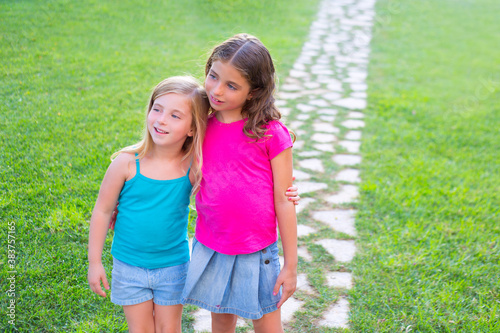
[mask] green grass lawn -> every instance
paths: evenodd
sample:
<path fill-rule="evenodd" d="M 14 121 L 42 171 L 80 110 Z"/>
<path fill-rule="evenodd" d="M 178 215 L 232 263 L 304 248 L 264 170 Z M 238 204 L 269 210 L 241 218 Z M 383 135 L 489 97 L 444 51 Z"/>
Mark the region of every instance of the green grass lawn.
<path fill-rule="evenodd" d="M 359 253 L 353 269 L 357 285 L 351 294 L 353 330 L 361 332 L 500 332 L 500 326 L 500 167 L 500 66 L 498 48 L 500 44 L 499 2 L 494 0 L 432 1 L 426 0 L 409 2 L 380 0 L 376 3 L 378 18 L 374 31 L 369 78 L 369 104 L 364 134 L 361 197 L 357 222 Z"/>
<path fill-rule="evenodd" d="M 14 225 L 16 260 L 16 328 L 23 332 L 108 332 L 126 330 L 121 308 L 92 294 L 86 283 L 86 250 L 89 217 L 112 152 L 139 140 L 144 119 L 144 111 L 151 89 L 165 77 L 190 73 L 202 80 L 204 64 L 212 47 L 236 33 L 247 32 L 258 36 L 271 51 L 281 76 L 287 73 L 299 53 L 317 9 L 317 1 L 221 1 L 69 1 L 4 1 L 0 3 L 0 91 L 1 101 L 0 136 L 2 147 L 0 158 L 0 238 L 7 241 L 9 226 Z M 3 290 L 7 288 L 9 275 L 7 242 L 0 248 L 1 282 Z M 0 331 L 12 328 L 5 313 L 11 298 L 3 291 L 0 297 Z M 109 243 L 104 256 L 110 278 Z M 189 331 L 190 317 L 186 313 L 184 331 Z"/>

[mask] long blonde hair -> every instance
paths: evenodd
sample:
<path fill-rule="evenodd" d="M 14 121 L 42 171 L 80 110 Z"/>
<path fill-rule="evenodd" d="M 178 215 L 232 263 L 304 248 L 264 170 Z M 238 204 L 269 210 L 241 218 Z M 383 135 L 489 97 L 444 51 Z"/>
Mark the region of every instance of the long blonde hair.
<path fill-rule="evenodd" d="M 146 124 L 141 141 L 133 145 L 123 148 L 111 156 L 112 160 L 121 153 L 137 153 L 139 159 L 143 158 L 152 148 L 154 144 L 152 137 L 147 128 L 147 118 L 156 99 L 164 95 L 171 93 L 178 94 L 184 96 L 189 100 L 191 108 L 192 121 L 191 128 L 194 134 L 190 137 L 187 137 L 181 149 L 184 153 L 183 160 L 191 156 L 197 163 L 197 168 L 194 169 L 195 183 L 193 186 L 193 193 L 196 193 L 200 184 L 202 175 L 201 170 L 203 161 L 202 150 L 202 146 L 205 135 L 209 108 L 209 102 L 205 90 L 193 77 L 187 76 L 174 76 L 166 79 L 162 81 L 153 89 L 146 112 Z"/>

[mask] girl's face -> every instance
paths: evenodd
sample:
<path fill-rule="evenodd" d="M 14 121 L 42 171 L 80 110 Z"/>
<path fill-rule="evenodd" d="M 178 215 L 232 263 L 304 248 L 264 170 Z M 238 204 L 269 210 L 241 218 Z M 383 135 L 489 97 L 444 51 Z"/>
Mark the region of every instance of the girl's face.
<path fill-rule="evenodd" d="M 243 106 L 246 101 L 251 98 L 250 90 L 251 88 L 246 78 L 242 76 L 238 70 L 228 63 L 217 60 L 213 63 L 205 81 L 205 88 L 209 97 L 209 101 L 212 108 L 217 111 L 241 112 Z"/>
<path fill-rule="evenodd" d="M 148 130 L 155 144 L 162 146 L 171 146 L 176 147 L 183 144 L 188 136 L 192 136 L 193 132 L 191 128 L 192 121 L 192 117 L 190 101 L 185 96 L 173 93 L 160 96 L 156 99 L 147 117 L 147 122 Z"/>

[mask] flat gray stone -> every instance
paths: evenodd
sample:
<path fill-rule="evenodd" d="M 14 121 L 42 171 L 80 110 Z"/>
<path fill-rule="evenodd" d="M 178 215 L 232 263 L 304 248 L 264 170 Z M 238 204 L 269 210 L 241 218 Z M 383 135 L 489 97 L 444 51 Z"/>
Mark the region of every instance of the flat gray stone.
<path fill-rule="evenodd" d="M 300 127 L 304 124 L 302 121 L 292 121 L 291 123 L 290 121 L 289 128 L 290 128 L 294 130 L 299 128 Z"/>
<path fill-rule="evenodd" d="M 325 189 L 328 187 L 327 184 L 314 182 L 301 181 L 294 184 L 299 188 L 299 193 L 306 193 L 313 192 Z"/>
<path fill-rule="evenodd" d="M 298 156 L 303 157 L 311 157 L 318 156 L 322 154 L 320 151 L 306 151 L 298 153 Z"/>
<path fill-rule="evenodd" d="M 322 120 L 329 122 L 333 122 L 335 120 L 335 116 L 323 115 L 322 114 L 319 118 Z"/>
<path fill-rule="evenodd" d="M 290 72 L 289 76 L 295 78 L 302 78 L 309 77 L 310 75 L 308 72 L 294 69 L 291 69 Z"/>
<path fill-rule="evenodd" d="M 354 257 L 356 249 L 355 244 L 353 240 L 346 240 L 328 239 L 324 239 L 316 242 L 316 243 L 324 247 L 326 251 L 334 257 L 336 261 L 343 262 L 350 262 Z"/>
<path fill-rule="evenodd" d="M 293 149 L 298 149 L 298 150 L 302 149 L 305 143 L 304 141 L 298 140 L 293 143 Z"/>
<path fill-rule="evenodd" d="M 357 155 L 342 154 L 338 154 L 333 156 L 333 158 L 332 158 L 334 162 L 340 165 L 356 165 L 360 163 L 361 163 L 361 156 Z"/>
<path fill-rule="evenodd" d="M 352 185 L 340 185 L 341 189 L 340 189 L 339 193 L 333 195 L 325 198 L 326 201 L 336 204 L 348 203 L 355 202 L 359 195 L 358 186 Z"/>
<path fill-rule="evenodd" d="M 314 141 L 322 143 L 330 143 L 335 141 L 336 140 L 336 136 L 332 134 L 316 133 L 310 138 Z"/>
<path fill-rule="evenodd" d="M 352 274 L 348 272 L 329 272 L 331 273 L 327 273 L 326 277 L 327 281 L 326 281 L 328 286 L 330 287 L 337 288 L 350 289 L 353 287 Z"/>
<path fill-rule="evenodd" d="M 360 140 L 362 135 L 361 131 L 351 130 L 347 132 L 345 136 L 345 139 L 350 140 Z"/>
<path fill-rule="evenodd" d="M 320 172 L 324 172 L 324 168 L 321 160 L 313 158 L 314 159 L 308 159 L 299 161 L 298 163 L 300 167 L 309 169 L 315 171 Z"/>
<path fill-rule="evenodd" d="M 361 142 L 357 141 L 339 141 L 338 144 L 346 149 L 348 152 L 353 153 L 357 153 L 361 150 L 360 149 Z"/>
<path fill-rule="evenodd" d="M 341 123 L 341 125 L 347 128 L 352 129 L 361 128 L 365 126 L 365 125 L 364 121 L 360 120 L 352 119 L 348 119 Z"/>
<path fill-rule="evenodd" d="M 354 183 L 358 183 L 361 181 L 359 177 L 359 173 L 360 173 L 358 169 L 343 169 L 335 176 L 335 180 L 340 181 L 342 181 Z"/>
<path fill-rule="evenodd" d="M 338 301 L 327 310 L 323 318 L 319 323 L 320 326 L 334 328 L 348 328 L 349 308 L 349 303 L 345 297 L 341 296 Z"/>
<path fill-rule="evenodd" d="M 351 97 L 359 99 L 366 99 L 367 97 L 367 93 L 365 92 L 353 92 L 352 94 L 351 92 Z"/>
<path fill-rule="evenodd" d="M 335 151 L 333 145 L 330 143 L 325 143 L 323 144 L 313 144 L 313 147 L 316 149 L 326 152 L 333 152 Z"/>
<path fill-rule="evenodd" d="M 281 318 L 282 322 L 286 323 L 292 320 L 293 318 L 294 313 L 300 309 L 304 304 L 305 302 L 298 300 L 292 296 L 282 305 L 281 310 Z"/>
<path fill-rule="evenodd" d="M 313 259 L 311 255 L 309 253 L 306 247 L 304 246 L 300 247 L 298 247 L 297 250 L 298 256 L 302 257 L 303 259 L 307 261 L 311 261 Z"/>
<path fill-rule="evenodd" d="M 299 86 L 301 85 L 291 84 L 284 84 L 280 87 L 282 91 L 299 91 L 303 90 L 303 87 Z"/>
<path fill-rule="evenodd" d="M 303 180 L 310 179 L 311 175 L 310 175 L 307 173 L 299 170 L 295 170 L 294 168 L 293 172 L 293 176 L 294 176 L 296 180 Z"/>
<path fill-rule="evenodd" d="M 297 286 L 296 284 L 297 289 L 304 292 L 308 294 L 315 294 L 315 292 L 313 288 L 309 283 L 307 278 L 307 274 L 303 273 L 297 275 Z"/>
<path fill-rule="evenodd" d="M 347 118 L 354 118 L 361 119 L 365 117 L 363 113 L 358 111 L 351 111 L 347 114 Z"/>
<path fill-rule="evenodd" d="M 362 99 L 350 98 L 344 98 L 346 99 L 341 99 L 334 102 L 334 104 L 348 109 L 365 109 L 366 107 L 366 100 Z"/>
<path fill-rule="evenodd" d="M 284 100 L 278 99 L 275 101 L 275 105 L 279 107 L 287 105 L 287 102 Z"/>
<path fill-rule="evenodd" d="M 300 93 L 292 92 L 280 92 L 279 91 L 278 96 L 280 99 L 291 100 L 297 99 L 297 98 L 301 97 L 301 95 Z"/>
<path fill-rule="evenodd" d="M 331 80 L 327 85 L 327 89 L 331 91 L 340 92 L 344 91 L 343 90 L 343 87 L 342 82 L 335 80 Z"/>
<path fill-rule="evenodd" d="M 294 133 L 299 137 L 308 133 L 304 130 L 298 129 L 300 130 L 295 130 Z"/>
<path fill-rule="evenodd" d="M 334 92 L 330 92 L 323 95 L 324 98 L 327 99 L 331 101 L 338 101 L 342 96 L 342 94 L 340 93 Z M 336 102 L 333 104 L 339 105 Z M 341 104 L 340 106 L 342 106 Z"/>
<path fill-rule="evenodd" d="M 356 211 L 351 209 L 349 210 L 335 209 L 337 210 L 319 211 L 313 212 L 312 218 L 316 220 L 322 222 L 326 224 L 336 231 L 342 232 L 352 236 L 356 236 L 355 224 L 355 217 Z"/>
<path fill-rule="evenodd" d="M 316 201 L 315 199 L 311 198 L 302 198 L 299 202 L 299 204 L 295 206 L 296 214 L 297 215 L 305 209 L 311 203 Z M 302 188 L 299 188 L 299 196 L 301 193 L 305 193 L 306 192 L 302 191 Z"/>
<path fill-rule="evenodd" d="M 306 112 L 310 112 L 316 110 L 316 107 L 314 106 L 309 105 L 300 103 L 296 107 L 299 111 Z"/>
<path fill-rule="evenodd" d="M 313 128 L 315 132 L 338 133 L 339 131 L 339 129 L 328 123 L 313 123 Z"/>
<path fill-rule="evenodd" d="M 320 87 L 321 85 L 320 83 L 316 82 L 312 81 L 314 82 L 310 82 L 304 83 L 304 87 L 308 89 L 316 89 Z"/>
<path fill-rule="evenodd" d="M 319 114 L 326 115 L 336 115 L 338 114 L 338 110 L 334 109 L 320 109 L 317 111 Z"/>
<path fill-rule="evenodd" d="M 290 114 L 291 110 L 291 108 L 285 107 L 280 107 L 279 110 L 282 116 L 288 116 Z"/>
<path fill-rule="evenodd" d="M 297 227 L 297 237 L 301 237 L 309 235 L 309 234 L 317 232 L 317 230 L 309 226 L 301 224 L 298 224 Z"/>
<path fill-rule="evenodd" d="M 300 120 L 306 120 L 310 118 L 310 115 L 308 114 L 298 114 L 296 118 Z"/>
<path fill-rule="evenodd" d="M 363 83 L 351 83 L 351 89 L 354 91 L 366 91 L 368 87 L 367 84 Z"/>
<path fill-rule="evenodd" d="M 326 107 L 330 106 L 330 104 L 324 100 L 322 99 L 316 99 L 308 102 L 308 104 L 320 107 Z"/>

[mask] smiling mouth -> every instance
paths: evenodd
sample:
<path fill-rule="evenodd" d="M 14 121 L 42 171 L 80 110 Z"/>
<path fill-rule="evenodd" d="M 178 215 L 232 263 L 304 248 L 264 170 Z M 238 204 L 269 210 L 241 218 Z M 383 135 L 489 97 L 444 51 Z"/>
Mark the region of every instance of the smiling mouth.
<path fill-rule="evenodd" d="M 210 96 L 213 102 L 214 101 L 216 103 L 221 103 L 223 102 L 219 100 L 212 95 L 210 95 Z"/>
<path fill-rule="evenodd" d="M 160 129 L 155 127 L 155 131 L 158 133 L 163 134 L 167 134 L 170 133 L 162 130 L 160 130 Z"/>

